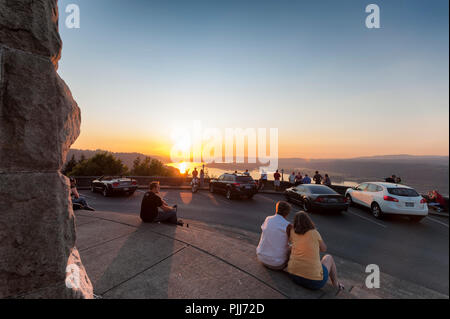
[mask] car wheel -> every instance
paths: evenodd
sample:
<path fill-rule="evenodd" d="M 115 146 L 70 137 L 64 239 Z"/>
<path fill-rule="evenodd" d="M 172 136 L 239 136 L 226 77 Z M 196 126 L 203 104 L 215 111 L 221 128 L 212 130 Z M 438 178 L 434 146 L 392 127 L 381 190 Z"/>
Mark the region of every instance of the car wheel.
<path fill-rule="evenodd" d="M 285 197 L 286 201 L 290 203 L 291 201 L 290 197 L 286 194 Z"/>
<path fill-rule="evenodd" d="M 423 220 L 425 216 L 410 216 L 409 219 L 410 217 L 411 222 L 415 223 L 419 223 Z"/>
<path fill-rule="evenodd" d="M 129 192 L 128 191 L 127 196 L 133 196 L 135 192 L 136 191 L 131 191 L 133 192 Z"/>
<path fill-rule="evenodd" d="M 382 219 L 383 215 L 381 209 L 377 203 L 372 203 L 371 207 L 371 211 L 373 216 L 378 219 Z"/>
<path fill-rule="evenodd" d="M 248 195 L 247 197 L 248 199 L 252 199 L 254 195 L 253 193 L 252 195 Z"/>
<path fill-rule="evenodd" d="M 305 199 L 304 201 L 303 199 L 303 208 L 304 212 L 311 213 L 312 209 L 311 210 L 311 205 L 309 201 L 310 200 Z"/>
<path fill-rule="evenodd" d="M 104 186 L 104 190 L 103 188 L 102 194 L 104 197 L 108 197 L 109 196 L 109 192 L 106 186 L 105 188 Z"/>
<path fill-rule="evenodd" d="M 210 184 L 209 189 L 210 193 L 214 193 L 214 188 L 213 184 Z"/>
<path fill-rule="evenodd" d="M 232 192 L 230 188 L 228 188 L 226 194 L 226 198 L 230 200 L 232 199 Z"/>
<path fill-rule="evenodd" d="M 349 204 L 349 206 L 354 206 L 354 204 L 352 198 L 350 194 L 347 194 L 346 197 L 347 201 Z"/>

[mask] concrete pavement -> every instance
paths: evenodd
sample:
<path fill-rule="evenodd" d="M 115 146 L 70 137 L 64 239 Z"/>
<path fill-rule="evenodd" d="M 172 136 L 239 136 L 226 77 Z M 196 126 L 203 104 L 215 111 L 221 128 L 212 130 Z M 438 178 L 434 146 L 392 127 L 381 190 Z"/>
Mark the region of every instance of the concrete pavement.
<path fill-rule="evenodd" d="M 273 271 L 265 268 L 256 260 L 254 244 L 257 234 L 239 231 L 239 236 L 227 235 L 201 222 L 189 221 L 190 228 L 161 224 L 143 224 L 136 215 L 100 211 L 92 212 L 78 211 L 76 215 L 77 233 L 77 243 L 83 262 L 94 285 L 94 292 L 104 298 L 258 298 L 298 298 L 302 299 L 337 298 L 448 298 L 448 296 L 406 281 L 381 273 L 381 289 L 365 289 L 365 279 L 367 275 L 363 266 L 341 258 L 336 258 L 338 270 L 347 290 L 336 295 L 336 290 L 330 285 L 319 291 L 309 291 L 293 284 L 285 273 Z"/>

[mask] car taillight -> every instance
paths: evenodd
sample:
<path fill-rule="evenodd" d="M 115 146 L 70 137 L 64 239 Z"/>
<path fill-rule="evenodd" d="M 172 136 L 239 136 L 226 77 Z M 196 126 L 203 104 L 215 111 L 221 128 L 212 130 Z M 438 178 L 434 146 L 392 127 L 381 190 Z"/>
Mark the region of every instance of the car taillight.
<path fill-rule="evenodd" d="M 427 202 L 428 201 L 424 198 L 422 198 L 420 202 L 422 204 L 426 204 Z"/>
<path fill-rule="evenodd" d="M 399 200 L 390 196 L 384 196 L 384 200 L 387 201 L 395 202 L 399 202 Z"/>
<path fill-rule="evenodd" d="M 239 187 L 241 184 L 239 183 L 233 183 L 233 186 Z"/>
<path fill-rule="evenodd" d="M 315 200 L 315 202 L 324 202 L 324 198 L 320 197 L 317 197 Z"/>
<path fill-rule="evenodd" d="M 112 184 L 113 187 L 117 187 L 120 185 L 118 184 L 120 183 L 116 182 Z"/>
<path fill-rule="evenodd" d="M 137 183 L 138 182 L 134 181 L 133 180 L 132 185 L 137 185 Z"/>

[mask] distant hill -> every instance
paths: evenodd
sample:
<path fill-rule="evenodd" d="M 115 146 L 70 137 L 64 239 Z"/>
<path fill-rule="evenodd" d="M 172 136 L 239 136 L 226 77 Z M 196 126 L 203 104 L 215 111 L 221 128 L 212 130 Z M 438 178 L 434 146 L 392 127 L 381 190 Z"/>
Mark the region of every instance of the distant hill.
<path fill-rule="evenodd" d="M 129 168 L 133 168 L 133 162 L 138 156 L 142 159 L 147 156 L 161 161 L 166 164 L 168 159 L 160 156 L 147 155 L 140 153 L 136 153 L 110 152 L 117 158 L 121 160 Z M 105 150 L 90 150 L 70 149 L 67 156 L 66 161 L 71 159 L 74 154 L 77 161 L 84 155 L 85 158 L 88 159 L 92 157 L 96 154 L 100 152 L 105 152 Z"/>

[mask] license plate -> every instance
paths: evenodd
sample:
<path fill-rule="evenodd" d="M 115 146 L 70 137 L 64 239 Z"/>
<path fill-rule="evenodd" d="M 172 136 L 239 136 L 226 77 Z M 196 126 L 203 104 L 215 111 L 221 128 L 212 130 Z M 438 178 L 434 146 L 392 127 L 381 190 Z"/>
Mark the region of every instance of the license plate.
<path fill-rule="evenodd" d="M 246 186 L 246 189 L 251 189 L 253 187 L 251 186 Z"/>
<path fill-rule="evenodd" d="M 128 188 L 124 188 L 124 191 L 128 191 L 130 189 Z"/>
<path fill-rule="evenodd" d="M 410 202 L 406 202 L 405 205 L 407 207 L 414 207 L 414 203 Z"/>
<path fill-rule="evenodd" d="M 336 199 L 329 199 L 329 202 L 334 203 L 338 202 L 338 200 Z"/>

